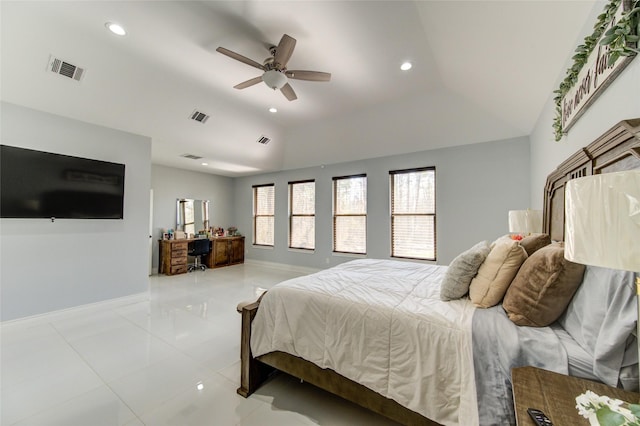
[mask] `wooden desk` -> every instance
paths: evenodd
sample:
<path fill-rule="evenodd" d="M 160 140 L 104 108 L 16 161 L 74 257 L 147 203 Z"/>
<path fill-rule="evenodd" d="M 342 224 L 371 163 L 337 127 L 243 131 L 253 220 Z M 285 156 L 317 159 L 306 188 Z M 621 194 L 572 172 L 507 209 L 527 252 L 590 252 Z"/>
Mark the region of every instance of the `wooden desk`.
<path fill-rule="evenodd" d="M 202 261 L 208 268 L 214 268 L 244 263 L 244 252 L 245 248 L 244 244 L 245 236 L 235 236 L 231 237 L 211 237 L 211 253 L 203 256 Z M 179 239 L 177 240 L 159 240 L 159 273 L 169 275 L 181 274 L 187 272 L 188 250 L 188 243 L 194 239 Z"/>
<path fill-rule="evenodd" d="M 543 411 L 555 426 L 578 425 L 589 425 L 589 421 L 579 415 L 576 406 L 575 398 L 587 390 L 591 390 L 597 394 L 619 399 L 626 402 L 637 403 L 640 399 L 640 394 L 610 387 L 604 384 L 556 373 L 533 367 L 520 367 L 512 369 L 511 373 L 513 386 L 513 394 L 517 426 L 536 426 L 527 412 L 527 408 L 535 408 Z"/>

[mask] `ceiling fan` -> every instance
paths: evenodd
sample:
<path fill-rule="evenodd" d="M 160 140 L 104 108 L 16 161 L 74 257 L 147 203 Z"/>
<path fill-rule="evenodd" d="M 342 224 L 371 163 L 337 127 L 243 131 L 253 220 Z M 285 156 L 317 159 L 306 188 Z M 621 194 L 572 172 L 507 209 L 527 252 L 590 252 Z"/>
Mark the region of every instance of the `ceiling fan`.
<path fill-rule="evenodd" d="M 269 49 L 271 56 L 261 64 L 255 61 L 237 53 L 222 47 L 218 47 L 216 51 L 236 60 L 244 63 L 264 71 L 262 75 L 238 84 L 234 88 L 239 89 L 243 89 L 262 82 L 274 90 L 279 89 L 290 102 L 298 98 L 287 79 L 294 79 L 321 82 L 330 81 L 331 77 L 330 73 L 314 71 L 298 70 L 289 70 L 285 67 L 295 48 L 296 40 L 285 33 L 277 46 L 273 46 Z"/>

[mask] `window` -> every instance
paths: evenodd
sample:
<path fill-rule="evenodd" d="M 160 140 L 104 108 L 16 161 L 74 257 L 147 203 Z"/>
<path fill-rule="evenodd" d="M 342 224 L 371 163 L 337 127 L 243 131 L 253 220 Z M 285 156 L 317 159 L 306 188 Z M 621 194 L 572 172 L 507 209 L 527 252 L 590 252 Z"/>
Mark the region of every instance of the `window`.
<path fill-rule="evenodd" d="M 274 246 L 274 211 L 275 199 L 274 201 L 275 188 L 274 184 L 253 186 L 254 198 L 254 239 L 253 243 L 257 245 Z"/>
<path fill-rule="evenodd" d="M 367 198 L 367 184 L 366 175 L 354 175 L 356 176 L 333 177 L 333 204 L 334 208 L 333 221 L 333 252 L 366 254 L 366 220 Z"/>
<path fill-rule="evenodd" d="M 436 238 L 435 231 L 435 167 L 417 169 L 390 171 L 391 195 L 391 221 L 392 257 L 408 258 L 430 260 L 436 260 L 435 243 Z"/>
<path fill-rule="evenodd" d="M 313 250 L 315 247 L 315 180 L 308 180 L 310 181 L 289 182 L 289 248 L 306 249 Z"/>

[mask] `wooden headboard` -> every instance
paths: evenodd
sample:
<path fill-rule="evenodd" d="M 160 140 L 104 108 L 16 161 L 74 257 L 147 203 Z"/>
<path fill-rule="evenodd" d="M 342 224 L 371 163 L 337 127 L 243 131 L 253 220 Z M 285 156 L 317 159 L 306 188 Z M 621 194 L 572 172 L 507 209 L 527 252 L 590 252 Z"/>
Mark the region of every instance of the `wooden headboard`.
<path fill-rule="evenodd" d="M 564 189 L 566 182 L 574 178 L 592 175 L 640 168 L 640 118 L 621 121 L 596 140 L 584 148 L 574 154 L 561 164 L 547 178 L 545 187 L 543 221 L 544 232 L 548 233 L 553 241 L 564 241 Z"/>

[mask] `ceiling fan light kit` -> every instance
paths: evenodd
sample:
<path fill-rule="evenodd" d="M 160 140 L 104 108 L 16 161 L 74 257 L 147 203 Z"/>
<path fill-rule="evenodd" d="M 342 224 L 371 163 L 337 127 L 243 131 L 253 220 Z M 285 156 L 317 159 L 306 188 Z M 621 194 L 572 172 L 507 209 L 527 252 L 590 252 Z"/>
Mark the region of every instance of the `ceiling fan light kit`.
<path fill-rule="evenodd" d="M 282 88 L 287 82 L 287 78 L 285 74 L 279 71 L 275 70 L 268 70 L 262 75 L 262 79 L 267 86 L 274 90 Z"/>
<path fill-rule="evenodd" d="M 233 87 L 240 90 L 254 85 L 262 81 L 269 87 L 274 90 L 279 89 L 290 102 L 298 98 L 287 79 L 293 79 L 320 82 L 324 81 L 327 82 L 331 80 L 331 73 L 313 71 L 297 70 L 288 71 L 286 65 L 292 54 L 296 44 L 296 40 L 284 33 L 278 45 L 269 49 L 271 56 L 261 64 L 251 59 L 232 51 L 222 47 L 218 47 L 216 51 L 238 61 L 259 69 L 265 72 L 261 77 L 256 77 L 236 85 Z"/>

